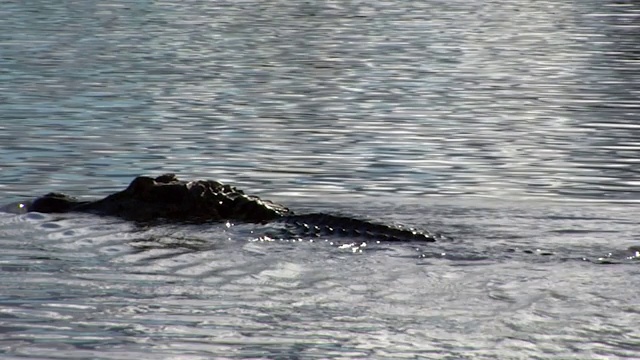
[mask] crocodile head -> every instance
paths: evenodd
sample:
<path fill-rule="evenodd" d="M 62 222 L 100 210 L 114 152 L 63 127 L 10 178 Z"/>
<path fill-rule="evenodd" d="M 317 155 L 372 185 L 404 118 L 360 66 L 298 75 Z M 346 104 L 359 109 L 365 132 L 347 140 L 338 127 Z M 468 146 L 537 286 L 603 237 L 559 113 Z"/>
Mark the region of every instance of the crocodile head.
<path fill-rule="evenodd" d="M 115 216 L 134 221 L 149 221 L 161 219 L 170 221 L 203 222 L 209 221 L 238 220 L 253 222 L 262 222 L 271 220 L 290 213 L 286 207 L 248 195 L 232 186 L 209 180 L 181 181 L 173 174 L 165 174 L 155 178 L 140 176 L 134 179 L 126 189 L 96 201 L 80 201 L 65 194 L 51 193 L 35 200 L 31 204 L 28 211 L 49 212 L 87 212 Z"/>

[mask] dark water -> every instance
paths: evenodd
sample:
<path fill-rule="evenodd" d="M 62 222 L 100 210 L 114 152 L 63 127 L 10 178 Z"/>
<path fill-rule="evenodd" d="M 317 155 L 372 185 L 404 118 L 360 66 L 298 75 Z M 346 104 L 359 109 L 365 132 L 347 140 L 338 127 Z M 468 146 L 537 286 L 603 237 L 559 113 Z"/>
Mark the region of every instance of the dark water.
<path fill-rule="evenodd" d="M 123 188 L 135 175 L 177 172 L 181 178 L 211 178 L 225 181 L 303 211 L 333 211 L 442 232 L 456 239 L 435 244 L 363 244 L 335 238 L 267 241 L 259 237 L 267 229 L 253 225 L 161 226 L 147 229 L 114 219 L 83 216 L 0 213 L 0 353 L 4 359 L 259 358 L 288 359 L 320 358 L 530 358 L 596 359 L 635 358 L 640 351 L 638 279 L 640 188 L 640 5 L 637 1 L 524 2 L 506 1 L 473 2 L 197 1 L 171 2 L 4 2 L 0 7 L 0 204 L 57 191 L 98 197 Z"/>

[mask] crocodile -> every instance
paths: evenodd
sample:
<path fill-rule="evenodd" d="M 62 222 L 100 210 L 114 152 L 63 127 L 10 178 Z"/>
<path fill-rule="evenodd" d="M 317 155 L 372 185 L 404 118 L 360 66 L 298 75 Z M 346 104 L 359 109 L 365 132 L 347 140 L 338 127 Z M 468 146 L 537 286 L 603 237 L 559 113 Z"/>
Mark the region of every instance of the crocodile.
<path fill-rule="evenodd" d="M 27 212 L 56 213 L 78 212 L 117 217 L 139 223 L 151 223 L 157 221 L 188 223 L 240 222 L 264 224 L 278 222 L 285 224 L 281 237 L 325 236 L 360 237 L 385 241 L 410 241 L 433 242 L 444 235 L 397 226 L 386 225 L 348 216 L 323 213 L 297 214 L 283 205 L 252 195 L 248 195 L 236 187 L 213 180 L 182 181 L 177 178 L 175 174 L 170 173 L 156 177 L 138 176 L 123 190 L 94 201 L 86 201 L 61 193 L 52 192 L 24 204 Z"/>

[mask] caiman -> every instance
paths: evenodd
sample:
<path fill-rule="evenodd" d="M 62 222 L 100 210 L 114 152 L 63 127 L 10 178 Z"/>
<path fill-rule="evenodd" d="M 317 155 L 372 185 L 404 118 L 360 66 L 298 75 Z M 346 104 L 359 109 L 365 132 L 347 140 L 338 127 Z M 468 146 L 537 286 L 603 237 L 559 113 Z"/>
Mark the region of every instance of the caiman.
<path fill-rule="evenodd" d="M 442 235 L 396 226 L 385 225 L 347 216 L 321 213 L 296 214 L 285 206 L 247 194 L 233 186 L 210 180 L 182 181 L 173 174 L 165 174 L 155 178 L 144 176 L 136 177 L 125 190 L 110 195 L 96 201 L 84 201 L 62 193 L 50 193 L 24 204 L 28 212 L 54 213 L 78 212 L 117 217 L 134 222 L 147 223 L 158 221 L 193 223 L 233 222 L 262 223 L 280 222 L 285 224 L 286 232 L 283 236 L 292 237 L 319 236 L 332 236 L 361 237 L 385 241 L 408 241 L 433 242 Z"/>

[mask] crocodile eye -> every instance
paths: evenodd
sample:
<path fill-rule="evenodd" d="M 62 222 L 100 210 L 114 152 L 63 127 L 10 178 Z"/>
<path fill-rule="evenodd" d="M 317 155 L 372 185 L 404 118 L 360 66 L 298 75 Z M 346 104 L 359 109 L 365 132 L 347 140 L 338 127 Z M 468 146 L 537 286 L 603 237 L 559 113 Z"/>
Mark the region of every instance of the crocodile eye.
<path fill-rule="evenodd" d="M 155 178 L 155 181 L 159 183 L 168 183 L 176 181 L 178 181 L 177 177 L 175 173 L 166 173 L 168 174 L 164 174 Z"/>
<path fill-rule="evenodd" d="M 153 178 L 144 176 L 139 176 L 134 179 L 130 184 L 126 191 L 127 191 L 133 194 L 140 194 L 145 192 L 156 184 L 155 180 Z"/>

